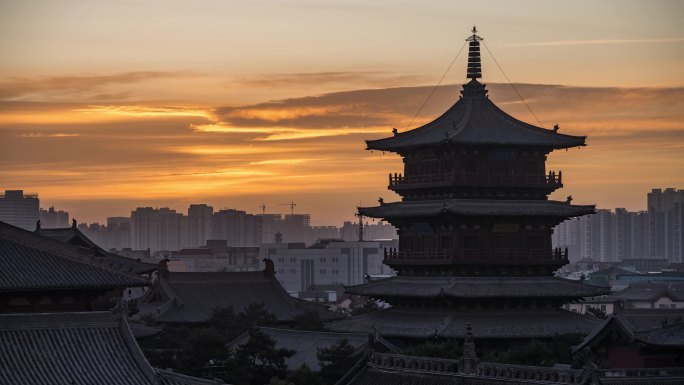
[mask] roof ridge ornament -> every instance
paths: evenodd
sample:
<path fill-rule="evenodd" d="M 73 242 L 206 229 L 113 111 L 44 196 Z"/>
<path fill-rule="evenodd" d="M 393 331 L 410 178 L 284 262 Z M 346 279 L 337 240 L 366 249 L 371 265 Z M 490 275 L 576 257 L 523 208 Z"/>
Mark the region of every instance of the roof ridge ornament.
<path fill-rule="evenodd" d="M 477 35 L 478 30 L 474 25 L 471 31 L 472 35 L 465 39 L 469 43 L 469 47 L 467 71 L 467 78 L 472 80 L 463 86 L 462 97 L 486 97 L 486 91 L 484 85 L 477 80 L 482 78 L 482 70 L 480 48 L 480 41 L 484 40 L 481 36 Z"/>
<path fill-rule="evenodd" d="M 481 62 L 480 51 L 480 41 L 484 40 L 483 38 L 477 35 L 477 29 L 474 25 L 471 31 L 473 34 L 465 40 L 469 42 L 469 51 L 468 60 L 467 77 L 473 80 L 477 79 L 482 78 Z"/>

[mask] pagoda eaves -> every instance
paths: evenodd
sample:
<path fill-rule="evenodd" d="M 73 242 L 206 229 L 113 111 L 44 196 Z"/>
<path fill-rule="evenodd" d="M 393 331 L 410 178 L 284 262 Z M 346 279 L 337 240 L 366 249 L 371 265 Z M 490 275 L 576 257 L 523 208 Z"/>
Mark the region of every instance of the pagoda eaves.
<path fill-rule="evenodd" d="M 462 97 L 448 110 L 438 118 L 420 127 L 387 138 L 366 141 L 367 149 L 398 152 L 414 149 L 430 147 L 463 145 L 472 146 L 508 146 L 558 149 L 584 146 L 586 137 L 562 134 L 554 130 L 549 130 L 523 122 L 509 115 L 494 104 L 486 95 L 485 85 L 474 79 L 463 86 Z"/>

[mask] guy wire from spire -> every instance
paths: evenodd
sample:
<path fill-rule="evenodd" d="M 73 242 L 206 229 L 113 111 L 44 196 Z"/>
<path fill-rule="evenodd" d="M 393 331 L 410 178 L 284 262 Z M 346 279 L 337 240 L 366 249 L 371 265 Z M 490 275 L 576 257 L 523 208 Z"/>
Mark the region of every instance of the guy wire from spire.
<path fill-rule="evenodd" d="M 510 80 L 503 70 L 494 56 L 484 41 L 482 41 L 483 44 L 495 63 L 505 78 L 511 86 L 522 102 L 538 123 L 542 128 L 546 128 L 544 126 L 533 111 L 525 101 L 515 86 Z"/>
<path fill-rule="evenodd" d="M 428 96 L 418 110 L 409 123 L 405 128 L 404 131 L 410 127 L 425 106 L 429 100 L 433 95 L 445 77 L 452 67 L 455 62 L 462 52 L 465 47 L 467 42 L 465 42 L 446 70 L 439 80 L 437 84 L 433 88 Z"/>

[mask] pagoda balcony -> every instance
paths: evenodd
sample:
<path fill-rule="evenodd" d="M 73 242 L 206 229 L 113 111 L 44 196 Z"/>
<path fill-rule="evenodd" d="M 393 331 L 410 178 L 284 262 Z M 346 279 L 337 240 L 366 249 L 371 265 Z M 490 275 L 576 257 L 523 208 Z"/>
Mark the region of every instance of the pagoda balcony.
<path fill-rule="evenodd" d="M 551 253 L 535 253 L 531 255 L 523 255 L 506 252 L 489 251 L 485 252 L 479 251 L 468 251 L 462 252 L 451 249 L 412 251 L 400 251 L 395 248 L 384 248 L 384 262 L 388 264 L 406 264 L 417 265 L 424 264 L 428 265 L 435 264 L 439 265 L 458 264 L 507 264 L 513 262 L 556 265 L 569 263 L 568 256 L 568 249 L 555 248 Z"/>
<path fill-rule="evenodd" d="M 516 175 L 494 174 L 475 174 L 460 172 L 441 173 L 403 176 L 402 174 L 392 173 L 389 174 L 389 189 L 395 191 L 406 189 L 439 187 L 456 186 L 472 186 L 495 187 L 499 186 L 512 187 L 537 187 L 555 189 L 562 187 L 562 171 L 556 172 L 551 171 L 546 175 Z"/>

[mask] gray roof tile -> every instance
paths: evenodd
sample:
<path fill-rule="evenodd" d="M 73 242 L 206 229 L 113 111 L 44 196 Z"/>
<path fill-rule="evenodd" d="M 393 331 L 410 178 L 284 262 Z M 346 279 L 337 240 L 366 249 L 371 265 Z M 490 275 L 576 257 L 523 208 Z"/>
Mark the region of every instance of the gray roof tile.
<path fill-rule="evenodd" d="M 347 287 L 348 293 L 379 298 L 394 296 L 400 297 L 433 298 L 441 296 L 455 298 L 480 298 L 545 297 L 575 298 L 593 296 L 605 294 L 607 290 L 584 285 L 578 281 L 574 281 L 555 277 L 405 277 L 401 276 L 374 281 L 361 285 Z"/>
<path fill-rule="evenodd" d="M 436 310 L 421 309 L 411 310 L 391 308 L 341 321 L 326 324 L 327 331 L 365 333 L 376 329 L 381 336 L 390 337 L 425 338 L 436 337 L 456 338 L 463 339 L 467 323 L 473 324 L 473 334 L 475 338 L 547 338 L 556 335 L 579 333 L 586 335 L 601 324 L 601 320 L 559 309 L 499 310 Z"/>
<path fill-rule="evenodd" d="M 118 255 L 104 250 L 92 241 L 77 228 L 73 227 L 68 228 L 36 229 L 35 233 L 58 241 L 84 247 L 91 250 L 99 261 L 103 264 L 111 268 L 119 271 L 140 274 L 150 273 L 157 270 L 157 264 L 144 262 Z"/>
<path fill-rule="evenodd" d="M 132 336 L 125 320 L 115 318 L 111 312 L 88 312 L 84 313 L 18 314 L 0 315 L 0 384 L 42 385 L 47 384 L 101 385 L 201 385 L 211 384 L 216 382 L 156 371 L 145 359 Z"/>
<path fill-rule="evenodd" d="M 308 311 L 317 311 L 323 320 L 337 318 L 336 314 L 327 311 L 325 307 L 289 296 L 274 277 L 267 277 L 261 272 L 230 272 L 180 273 L 170 272 L 167 277 L 161 273 L 154 287 L 146 293 L 141 302 L 141 314 L 151 314 L 158 322 L 169 323 L 201 323 L 209 320 L 215 308 L 232 307 L 235 313 L 239 313 L 252 303 L 263 303 L 268 311 L 276 316 L 279 321 L 290 321 Z M 163 297 L 162 301 L 157 301 L 157 292 Z"/>
<path fill-rule="evenodd" d="M 85 249 L 49 239 L 25 230 L 0 222 L 0 288 L 0 292 L 17 292 L 51 290 L 106 288 L 117 288 L 143 286 L 148 285 L 148 281 L 137 275 L 120 272 L 104 264 Z"/>

